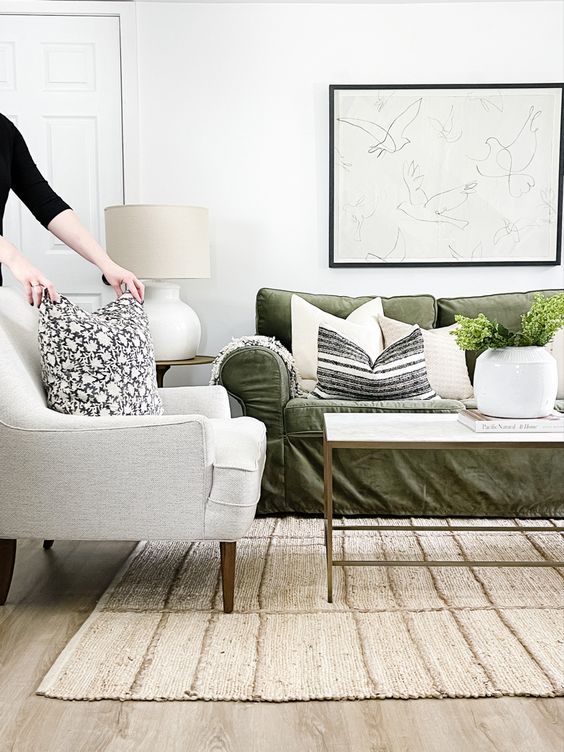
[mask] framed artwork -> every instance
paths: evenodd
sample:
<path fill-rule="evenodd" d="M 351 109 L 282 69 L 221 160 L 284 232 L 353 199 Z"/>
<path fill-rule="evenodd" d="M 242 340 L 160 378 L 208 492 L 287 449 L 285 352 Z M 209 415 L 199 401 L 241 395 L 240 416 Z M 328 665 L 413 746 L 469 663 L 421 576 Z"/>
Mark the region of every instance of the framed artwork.
<path fill-rule="evenodd" d="M 558 265 L 561 257 L 563 170 L 564 161 L 563 100 L 564 84 L 493 84 L 489 85 L 414 85 L 379 86 L 335 85 L 330 86 L 330 267 Z"/>

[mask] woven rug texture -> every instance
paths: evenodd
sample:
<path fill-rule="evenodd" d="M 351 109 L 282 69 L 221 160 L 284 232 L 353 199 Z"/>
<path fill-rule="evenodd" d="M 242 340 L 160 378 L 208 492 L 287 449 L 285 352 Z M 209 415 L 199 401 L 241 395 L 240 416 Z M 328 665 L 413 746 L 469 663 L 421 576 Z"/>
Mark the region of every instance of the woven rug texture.
<path fill-rule="evenodd" d="M 327 603 L 323 521 L 288 517 L 256 519 L 247 537 L 238 543 L 234 613 L 222 613 L 218 543 L 140 542 L 94 611 L 62 653 L 39 687 L 38 694 L 61 699 L 288 701 L 331 699 L 478 697 L 513 695 L 548 697 L 564 695 L 564 586 L 562 570 L 554 568 L 521 568 L 339 567 L 334 569 L 334 603 Z M 509 533 L 448 532 L 449 520 L 397 519 L 398 532 L 335 532 L 334 558 L 448 560 L 564 560 L 564 541 L 559 533 L 521 533 L 518 526 L 555 524 L 545 520 L 495 520 L 487 523 L 507 526 Z M 410 524 L 444 525 L 445 532 L 410 532 Z M 479 520 L 450 520 L 451 524 L 483 525 Z M 375 524 L 374 518 L 354 523 Z"/>

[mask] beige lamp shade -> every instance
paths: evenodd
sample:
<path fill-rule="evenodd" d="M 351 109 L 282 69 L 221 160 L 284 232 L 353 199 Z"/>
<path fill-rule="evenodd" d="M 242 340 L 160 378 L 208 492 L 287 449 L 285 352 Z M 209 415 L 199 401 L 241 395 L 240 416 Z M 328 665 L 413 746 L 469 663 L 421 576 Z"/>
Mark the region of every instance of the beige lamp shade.
<path fill-rule="evenodd" d="M 144 279 L 175 279 L 210 278 L 208 220 L 208 210 L 202 207 L 163 205 L 118 205 L 105 208 L 106 247 L 109 255 L 117 263 Z"/>

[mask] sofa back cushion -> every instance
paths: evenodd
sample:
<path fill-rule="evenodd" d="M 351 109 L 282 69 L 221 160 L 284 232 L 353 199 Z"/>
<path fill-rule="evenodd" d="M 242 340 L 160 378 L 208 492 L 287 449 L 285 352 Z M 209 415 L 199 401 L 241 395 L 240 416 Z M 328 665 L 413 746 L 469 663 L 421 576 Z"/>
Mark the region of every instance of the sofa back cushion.
<path fill-rule="evenodd" d="M 256 302 L 256 334 L 274 337 L 291 351 L 291 299 L 294 293 L 326 312 L 344 319 L 360 306 L 377 296 L 365 296 L 357 297 L 304 293 L 267 288 L 263 288 L 258 291 Z M 417 324 L 424 329 L 430 329 L 435 325 L 436 313 L 436 305 L 434 297 L 430 295 L 420 295 L 416 296 L 400 296 L 389 298 L 381 297 L 385 316 L 410 324 Z"/>
<path fill-rule="evenodd" d="M 547 296 L 551 296 L 562 292 L 561 288 L 517 293 L 505 293 L 471 297 L 443 298 L 437 299 L 437 327 L 449 326 L 454 323 L 456 313 L 473 319 L 482 312 L 489 318 L 497 321 L 513 332 L 520 327 L 520 317 L 528 311 L 533 301 L 534 292 L 541 292 Z M 466 358 L 470 377 L 473 378 L 476 359 L 480 353 L 476 351 L 467 351 Z"/>

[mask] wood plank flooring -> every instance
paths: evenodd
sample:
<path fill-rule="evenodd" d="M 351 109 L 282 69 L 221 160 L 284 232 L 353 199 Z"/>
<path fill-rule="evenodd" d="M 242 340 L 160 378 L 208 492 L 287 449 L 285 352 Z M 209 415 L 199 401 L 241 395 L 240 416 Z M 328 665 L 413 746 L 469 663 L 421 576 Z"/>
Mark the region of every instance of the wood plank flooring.
<path fill-rule="evenodd" d="M 19 542 L 14 580 L 7 604 L 0 608 L 0 752 L 317 752 L 564 752 L 564 699 L 509 698 L 465 700 L 399 700 L 273 704 L 184 702 L 66 702 L 34 696 L 34 690 L 64 645 L 83 622 L 133 546 L 129 543 L 56 542 L 52 551 L 43 551 L 40 541 Z"/>

